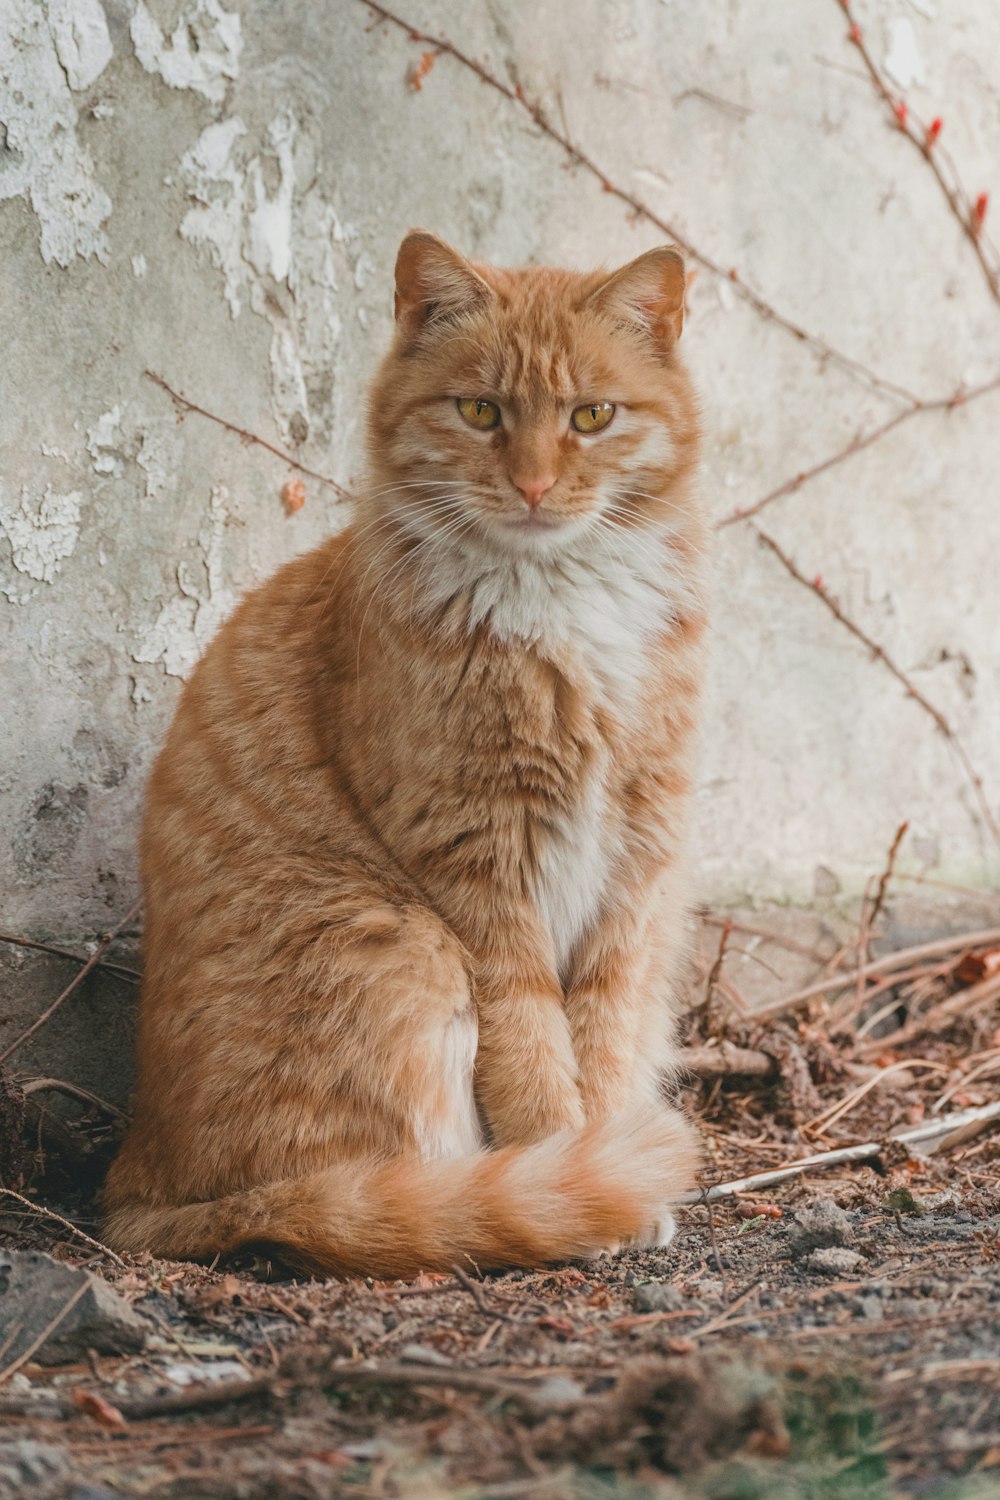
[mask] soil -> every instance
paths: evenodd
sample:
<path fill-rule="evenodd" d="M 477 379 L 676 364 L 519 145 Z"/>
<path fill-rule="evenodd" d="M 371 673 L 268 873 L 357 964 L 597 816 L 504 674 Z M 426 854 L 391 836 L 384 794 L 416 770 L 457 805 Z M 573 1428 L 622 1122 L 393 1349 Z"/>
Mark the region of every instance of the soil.
<path fill-rule="evenodd" d="M 148 1320 L 153 1334 L 139 1354 L 95 1354 L 61 1367 L 27 1361 L 14 1371 L 0 1349 L 0 1498 L 103 1500 L 117 1495 L 188 1500 L 325 1500 L 329 1497 L 534 1497 L 538 1500 L 681 1500 L 846 1500 L 911 1496 L 972 1500 L 1000 1497 L 1000 1132 L 994 1127 L 924 1156 L 887 1142 L 876 1161 L 806 1173 L 758 1195 L 747 1193 L 680 1210 L 674 1243 L 658 1252 L 626 1251 L 585 1263 L 483 1277 L 472 1264 L 410 1283 L 299 1283 L 258 1261 L 208 1268 L 149 1259 L 120 1266 L 47 1215 L 52 1210 L 95 1235 L 94 1189 L 122 1126 L 97 1106 L 70 1106 L 46 1127 L 28 1110 L 27 1204 L 3 1199 L 0 1242 L 90 1267 Z M 886 1140 L 894 1130 L 943 1110 L 990 1102 L 1000 1091 L 990 1060 L 1000 1048 L 989 955 L 956 953 L 863 1004 L 819 999 L 762 1025 L 713 983 L 708 952 L 688 1024 L 688 1044 L 709 1047 L 722 1038 L 772 1059 L 771 1075 L 707 1077 L 685 1089 L 707 1144 L 706 1184 L 734 1178 L 853 1140 Z M 873 1067 L 892 1070 L 892 1084 L 860 1092 Z M 878 1026 L 867 1021 L 894 996 L 899 1004 Z M 881 1025 L 885 1046 L 871 1063 Z"/>

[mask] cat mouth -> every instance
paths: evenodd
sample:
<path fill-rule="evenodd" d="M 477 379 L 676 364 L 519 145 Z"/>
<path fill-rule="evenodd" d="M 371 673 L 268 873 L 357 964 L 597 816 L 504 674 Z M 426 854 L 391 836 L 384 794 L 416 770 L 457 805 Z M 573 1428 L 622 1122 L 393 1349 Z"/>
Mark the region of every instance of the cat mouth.
<path fill-rule="evenodd" d="M 565 518 L 541 514 L 536 511 L 527 511 L 526 513 L 503 518 L 503 524 L 506 528 L 524 533 L 550 533 L 563 528 L 565 524 Z"/>

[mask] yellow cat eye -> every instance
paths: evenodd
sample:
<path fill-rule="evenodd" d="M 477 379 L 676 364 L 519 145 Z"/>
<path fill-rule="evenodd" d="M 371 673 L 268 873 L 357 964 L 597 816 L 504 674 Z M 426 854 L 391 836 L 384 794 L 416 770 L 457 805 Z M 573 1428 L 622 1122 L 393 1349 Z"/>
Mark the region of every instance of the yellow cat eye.
<path fill-rule="evenodd" d="M 571 420 L 574 429 L 585 434 L 595 433 L 607 427 L 615 413 L 615 405 L 606 401 L 599 401 L 580 406 L 573 412 Z"/>
<path fill-rule="evenodd" d="M 458 398 L 456 403 L 459 413 L 467 424 L 478 430 L 487 430 L 497 427 L 500 422 L 500 410 L 496 404 L 487 400 Z"/>

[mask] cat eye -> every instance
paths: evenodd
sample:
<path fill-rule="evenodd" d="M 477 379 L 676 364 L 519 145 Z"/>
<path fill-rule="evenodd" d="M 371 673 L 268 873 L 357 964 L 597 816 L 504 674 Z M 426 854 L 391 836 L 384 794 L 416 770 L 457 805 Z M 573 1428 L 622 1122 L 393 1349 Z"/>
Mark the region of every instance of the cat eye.
<path fill-rule="evenodd" d="M 500 422 L 500 409 L 495 403 L 486 400 L 458 398 L 456 402 L 459 413 L 467 424 L 479 430 L 488 430 L 497 427 Z"/>
<path fill-rule="evenodd" d="M 578 407 L 572 414 L 571 423 L 576 431 L 586 434 L 595 433 L 607 427 L 615 413 L 615 405 L 606 401 L 600 401 Z"/>

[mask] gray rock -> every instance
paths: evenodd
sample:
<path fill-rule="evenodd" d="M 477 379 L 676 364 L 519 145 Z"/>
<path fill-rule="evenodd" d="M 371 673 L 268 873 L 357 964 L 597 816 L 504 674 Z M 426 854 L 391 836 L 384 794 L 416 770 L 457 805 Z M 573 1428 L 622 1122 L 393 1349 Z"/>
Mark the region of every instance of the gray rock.
<path fill-rule="evenodd" d="M 841 1246 L 830 1245 L 811 1251 L 804 1261 L 808 1269 L 832 1276 L 838 1276 L 855 1272 L 864 1265 L 864 1257 L 858 1252 Z"/>
<path fill-rule="evenodd" d="M 36 1496 L 47 1499 L 63 1492 L 70 1469 L 70 1455 L 64 1450 L 52 1445 L 28 1439 L 20 1439 L 9 1443 L 0 1442 L 0 1496 Z"/>
<path fill-rule="evenodd" d="M 790 1240 L 791 1254 L 798 1257 L 826 1247 L 847 1245 L 854 1236 L 849 1216 L 832 1199 L 820 1199 L 796 1212 Z"/>
<path fill-rule="evenodd" d="M 31 1358 L 45 1365 L 84 1359 L 89 1348 L 105 1354 L 133 1353 L 143 1348 L 150 1330 L 145 1320 L 107 1284 L 85 1271 L 64 1264 L 41 1252 L 7 1250 L 0 1252 L 0 1343 L 5 1349 L 5 1362 L 12 1362 L 29 1350 L 51 1322 L 55 1325 Z"/>
<path fill-rule="evenodd" d="M 678 1288 L 669 1283 L 648 1282 L 636 1286 L 633 1291 L 633 1304 L 638 1313 L 667 1312 L 679 1311 L 684 1305 L 685 1300 Z"/>
<path fill-rule="evenodd" d="M 877 1295 L 866 1295 L 860 1299 L 860 1309 L 861 1317 L 867 1321 L 881 1321 L 884 1316 L 883 1302 Z"/>

